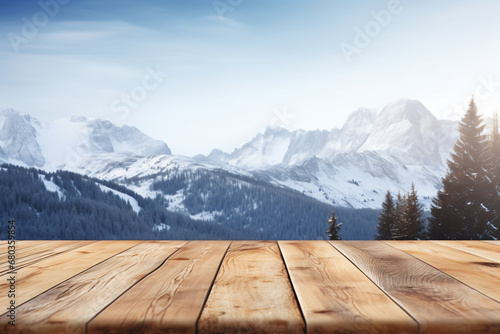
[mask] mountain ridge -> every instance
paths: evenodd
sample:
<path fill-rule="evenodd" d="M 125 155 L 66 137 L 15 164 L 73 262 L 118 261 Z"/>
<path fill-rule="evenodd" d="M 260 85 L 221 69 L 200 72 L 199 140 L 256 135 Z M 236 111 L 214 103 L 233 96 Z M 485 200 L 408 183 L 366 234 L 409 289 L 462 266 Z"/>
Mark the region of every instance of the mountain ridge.
<path fill-rule="evenodd" d="M 357 208 L 380 208 L 385 191 L 407 191 L 413 181 L 422 196 L 425 207 L 429 207 L 431 199 L 440 187 L 440 180 L 446 170 L 446 159 L 456 139 L 456 122 L 438 119 L 418 100 L 401 99 L 387 105 L 379 111 L 374 109 L 360 108 L 351 114 L 342 127 L 329 130 L 291 131 L 281 128 L 268 128 L 247 143 L 230 153 L 215 149 L 207 156 L 199 155 L 191 158 L 173 155 L 167 144 L 159 140 L 152 139 L 135 128 L 126 125 L 119 127 L 106 120 L 89 120 L 84 117 L 63 118 L 50 123 L 41 123 L 28 115 L 22 115 L 12 110 L 0 113 L 0 161 L 51 170 L 64 169 L 122 183 L 127 179 L 138 178 L 144 181 L 133 189 L 142 195 L 152 197 L 159 195 L 148 188 L 155 177 L 177 170 L 223 170 L 240 175 L 248 176 L 297 191 L 328 204 Z M 12 124 L 20 124 L 22 131 L 13 131 Z"/>

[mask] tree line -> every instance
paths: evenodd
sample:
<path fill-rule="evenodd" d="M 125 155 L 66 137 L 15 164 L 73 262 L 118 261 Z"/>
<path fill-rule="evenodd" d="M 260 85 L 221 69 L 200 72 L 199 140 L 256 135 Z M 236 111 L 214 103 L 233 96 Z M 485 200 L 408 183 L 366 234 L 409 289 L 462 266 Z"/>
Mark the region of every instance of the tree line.
<path fill-rule="evenodd" d="M 486 239 L 500 239 L 500 139 L 498 127 L 498 115 L 494 116 L 492 133 L 488 135 L 484 132 L 485 125 L 481 117 L 478 113 L 476 104 L 472 98 L 466 113 L 458 125 L 459 137 L 447 162 L 448 171 L 442 180 L 442 188 L 432 202 L 431 213 L 426 226 L 423 211 L 413 184 L 410 192 L 403 195 L 399 194 L 395 200 L 391 193 L 387 192 L 378 221 L 376 239 L 382 240 L 393 239 L 407 240 L 428 239 L 448 239 L 463 240 Z"/>

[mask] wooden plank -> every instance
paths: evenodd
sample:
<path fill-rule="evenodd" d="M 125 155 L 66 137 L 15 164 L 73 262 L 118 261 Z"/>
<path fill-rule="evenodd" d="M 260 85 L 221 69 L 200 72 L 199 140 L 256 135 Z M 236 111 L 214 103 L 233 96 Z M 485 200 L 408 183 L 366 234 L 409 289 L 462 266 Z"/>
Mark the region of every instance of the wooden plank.
<path fill-rule="evenodd" d="M 483 242 L 491 243 L 495 245 L 500 245 L 500 240 L 483 240 Z"/>
<path fill-rule="evenodd" d="M 471 287 L 500 302 L 500 263 L 488 261 L 481 257 L 445 246 L 425 241 L 408 241 L 404 242 L 392 241 L 387 241 L 388 244 L 409 254 L 431 265 L 436 268 L 461 281 Z"/>
<path fill-rule="evenodd" d="M 17 312 L 18 316 L 16 329 L 23 333 L 85 333 L 87 322 L 119 296 L 132 286 L 161 265 L 168 257 L 185 243 L 185 241 L 153 242 L 145 242 L 116 255 L 47 291 L 19 307 Z"/>
<path fill-rule="evenodd" d="M 99 241 L 89 245 L 46 259 L 24 268 L 18 272 L 16 283 L 16 287 L 19 292 L 16 296 L 16 302 L 18 306 L 23 303 L 31 299 L 69 278 L 103 261 L 112 256 L 136 245 L 141 241 Z M 4 305 L 9 302 L 6 294 L 0 294 L 0 305 Z M 6 281 L 0 281 L 0 291 L 5 291 L 9 283 Z"/>
<path fill-rule="evenodd" d="M 491 261 L 500 262 L 500 244 L 498 245 L 487 243 L 480 241 L 463 241 L 447 240 L 445 241 L 432 241 L 432 242 L 457 249 L 472 254 L 482 257 Z"/>
<path fill-rule="evenodd" d="M 326 241 L 280 241 L 279 245 L 301 308 L 305 318 L 308 333 L 417 333 L 418 325 L 412 318 L 388 297 L 356 267 Z"/>
<path fill-rule="evenodd" d="M 250 241 L 234 241 L 224 259 L 198 324 L 198 333 L 304 333 L 304 323 L 291 286 L 288 277 L 278 246 L 276 242 Z"/>
<path fill-rule="evenodd" d="M 31 250 L 34 246 L 46 249 L 50 249 L 51 245 L 54 241 L 45 241 L 23 240 L 14 240 L 13 239 L 14 243 L 8 244 L 8 240 L 4 240 L 0 245 L 1 254 L 7 254 L 8 246 L 14 246 L 15 250 L 16 264 L 14 265 L 18 268 L 19 261 L 23 256 L 20 252 L 24 253 L 28 250 Z M 2 258 L 0 261 L 0 273 L 4 274 L 9 271 L 9 264 L 6 259 Z"/>
<path fill-rule="evenodd" d="M 37 245 L 25 248 L 24 242 L 20 245 L 16 244 L 16 269 L 18 270 L 50 257 L 91 244 L 94 241 L 54 241 L 50 242 L 41 242 Z M 9 270 L 7 266 L 2 266 L 0 270 L 0 277 L 6 275 Z"/>
<path fill-rule="evenodd" d="M 230 243 L 229 241 L 192 241 L 177 252 L 162 265 L 159 269 L 152 273 L 124 294 L 89 323 L 87 327 L 87 333 L 161 333 L 195 333 L 197 320 L 201 312 L 221 262 Z"/>
<path fill-rule="evenodd" d="M 419 322 L 420 331 L 426 333 L 500 333 L 500 304 L 474 290 L 453 278 L 408 254 L 379 241 L 332 241 L 331 243 L 347 257 L 394 300 Z"/>
<path fill-rule="evenodd" d="M 34 246 L 38 246 L 44 244 L 48 245 L 52 243 L 57 240 L 16 240 L 16 244 L 19 244 L 25 248 L 28 248 Z"/>

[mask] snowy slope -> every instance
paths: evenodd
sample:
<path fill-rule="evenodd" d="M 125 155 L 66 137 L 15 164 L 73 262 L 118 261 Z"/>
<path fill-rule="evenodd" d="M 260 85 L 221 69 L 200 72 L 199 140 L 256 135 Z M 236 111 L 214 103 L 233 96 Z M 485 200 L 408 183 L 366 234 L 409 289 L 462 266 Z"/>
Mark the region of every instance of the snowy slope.
<path fill-rule="evenodd" d="M 141 209 L 136 199 L 129 195 L 110 188 L 101 184 L 98 183 L 99 188 L 104 192 L 110 192 L 118 196 L 126 202 L 128 202 L 131 206 L 134 212 L 139 213 Z"/>
<path fill-rule="evenodd" d="M 42 180 L 47 191 L 53 192 L 57 193 L 60 200 L 66 199 L 65 198 L 65 196 L 59 186 L 56 185 L 53 181 L 49 180 L 47 180 L 46 175 L 39 175 L 40 180 Z"/>

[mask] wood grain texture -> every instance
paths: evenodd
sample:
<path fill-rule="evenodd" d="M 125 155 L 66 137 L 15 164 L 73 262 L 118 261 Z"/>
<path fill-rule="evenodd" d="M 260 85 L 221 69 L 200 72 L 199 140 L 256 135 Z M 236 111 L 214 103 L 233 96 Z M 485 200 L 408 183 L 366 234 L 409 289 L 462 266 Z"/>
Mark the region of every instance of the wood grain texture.
<path fill-rule="evenodd" d="M 387 241 L 386 243 L 411 255 L 425 262 L 457 279 L 475 289 L 500 302 L 500 263 L 489 261 L 481 257 L 452 248 L 431 242 L 423 241 L 407 241 L 403 242 L 393 241 Z"/>
<path fill-rule="evenodd" d="M 118 254 L 45 292 L 18 308 L 18 330 L 24 333 L 85 333 L 87 322 L 133 285 L 157 268 L 174 252 L 186 242 L 182 241 L 158 242 L 153 241 L 141 243 Z"/>
<path fill-rule="evenodd" d="M 221 262 L 230 243 L 229 241 L 191 241 L 172 256 L 157 270 L 145 278 L 115 301 L 88 324 L 87 329 L 88 334 L 107 333 L 195 333 L 197 321 L 216 275 Z"/>
<path fill-rule="evenodd" d="M 27 248 L 34 246 L 49 245 L 54 242 L 57 241 L 62 241 L 60 240 L 16 240 L 16 243 L 21 245 L 22 247 Z"/>
<path fill-rule="evenodd" d="M 422 333 L 500 333 L 500 304 L 474 290 L 453 278 L 408 254 L 379 241 L 340 241 L 332 242 L 333 245 L 346 256 L 375 283 L 419 322 L 419 328 Z"/>
<path fill-rule="evenodd" d="M 19 292 L 16 297 L 16 302 L 18 306 L 23 303 L 51 288 L 65 280 L 101 262 L 114 255 L 138 244 L 141 241 L 99 241 L 89 245 L 40 261 L 24 268 L 18 272 L 16 286 Z M 8 301 L 6 294 L 0 294 L 0 305 L 5 305 Z M 4 291 L 8 285 L 8 282 L 0 281 L 0 291 Z"/>
<path fill-rule="evenodd" d="M 242 241 L 234 241 L 224 259 L 198 324 L 198 333 L 304 333 L 304 323 L 293 292 L 278 246 L 276 242 Z"/>
<path fill-rule="evenodd" d="M 484 240 L 483 242 L 491 243 L 492 244 L 496 245 L 500 245 L 500 240 Z"/>
<path fill-rule="evenodd" d="M 20 242 L 16 242 L 16 269 L 19 270 L 40 261 L 78 248 L 93 243 L 93 241 L 63 241 L 41 242 L 31 245 L 27 245 L 25 241 Z M 2 265 L 0 268 L 0 278 L 5 275 L 7 275 L 8 267 Z"/>
<path fill-rule="evenodd" d="M 418 333 L 418 325 L 412 318 L 388 297 L 356 267 L 326 241 L 280 241 L 279 244 L 295 291 L 305 318 L 308 333 Z"/>
<path fill-rule="evenodd" d="M 468 253 L 482 257 L 491 261 L 500 263 L 500 244 L 497 245 L 480 241 L 450 241 L 431 241 L 434 243 L 454 248 Z"/>

